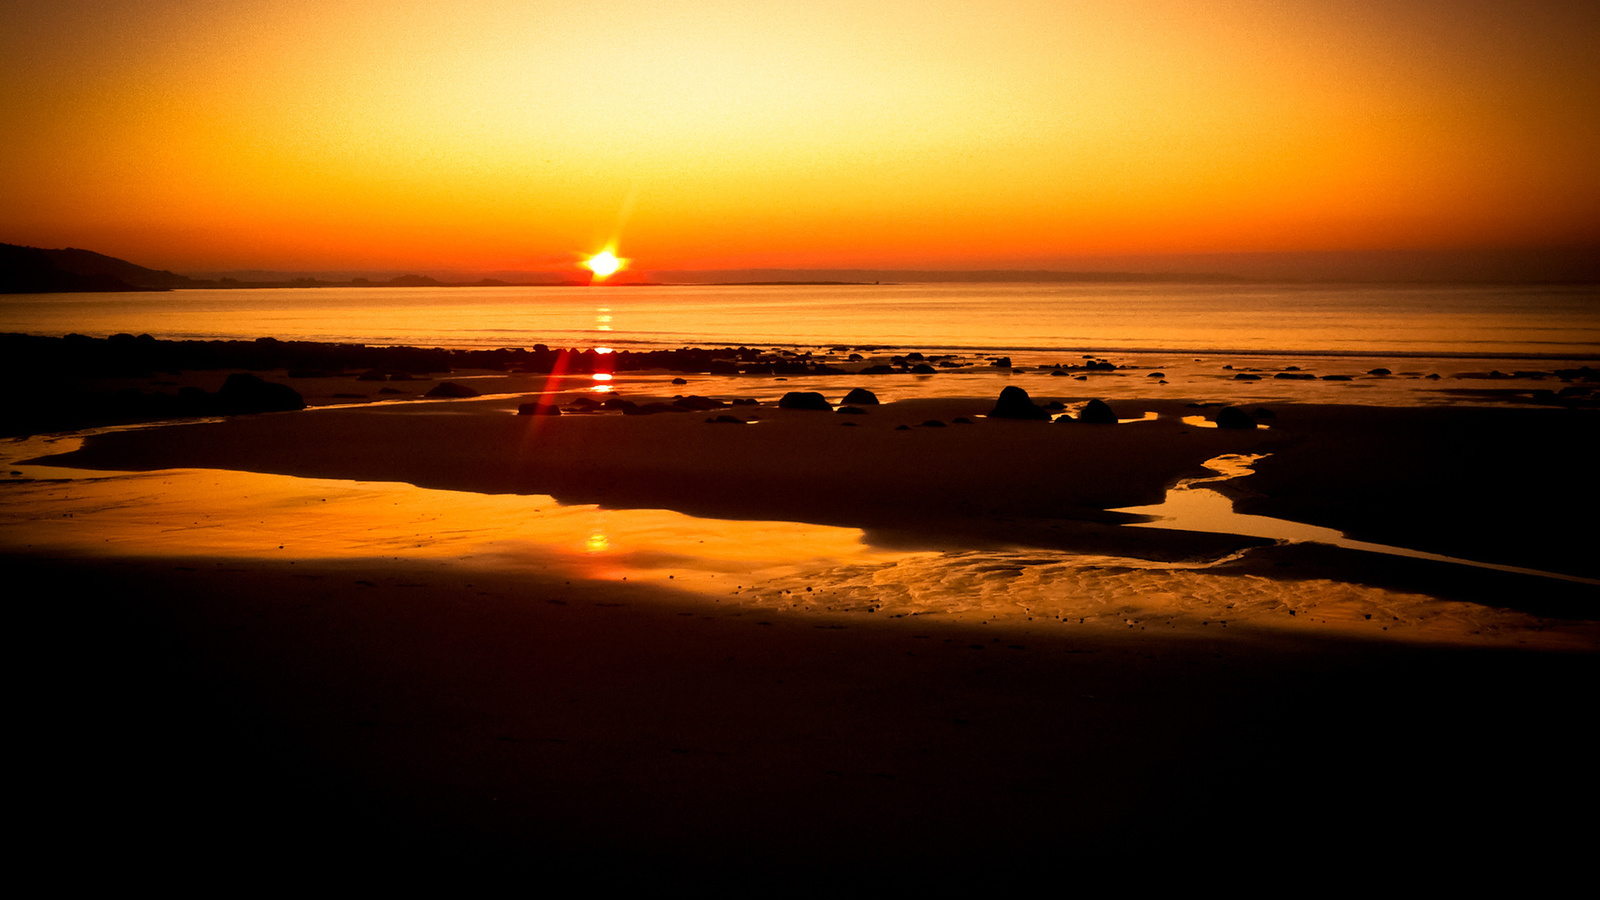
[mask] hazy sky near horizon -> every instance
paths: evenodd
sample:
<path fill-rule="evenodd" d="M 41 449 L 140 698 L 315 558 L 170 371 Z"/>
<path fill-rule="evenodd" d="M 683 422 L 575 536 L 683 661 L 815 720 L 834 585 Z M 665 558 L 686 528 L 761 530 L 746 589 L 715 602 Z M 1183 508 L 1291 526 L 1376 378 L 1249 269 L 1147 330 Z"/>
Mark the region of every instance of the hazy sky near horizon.
<path fill-rule="evenodd" d="M 1505 2 L 1410 0 L 1084 0 L 719 2 L 715 0 L 461 0 L 449 4 L 384 0 L 125 0 L 0 1 L 0 242 L 83 247 L 178 272 L 267 267 L 486 271 L 566 268 L 611 240 L 641 268 L 825 267 L 1020 268 L 1067 266 L 1086 257 L 1296 250 L 1600 246 L 1600 3 L 1565 0 Z"/>

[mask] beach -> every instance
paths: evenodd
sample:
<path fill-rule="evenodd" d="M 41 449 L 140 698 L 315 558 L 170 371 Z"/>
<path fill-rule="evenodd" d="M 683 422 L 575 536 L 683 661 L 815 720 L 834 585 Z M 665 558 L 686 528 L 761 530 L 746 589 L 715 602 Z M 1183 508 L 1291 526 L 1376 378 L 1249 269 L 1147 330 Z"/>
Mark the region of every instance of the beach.
<path fill-rule="evenodd" d="M 309 408 L 14 441 L 0 529 L 10 578 L 73 600 L 28 605 L 24 614 L 60 684 L 38 707 L 47 758 L 131 855 L 170 840 L 233 860 L 339 858 L 528 861 L 557 866 L 624 859 L 641 866 L 887 870 L 899 866 L 1042 866 L 1075 853 L 1206 855 L 1216 843 L 1355 850 L 1391 841 L 1454 856 L 1485 836 L 1506 847 L 1577 848 L 1583 836 L 1552 824 L 1559 809 L 1588 803 L 1586 715 L 1598 637 L 1592 536 L 1562 512 L 1595 500 L 1583 453 L 1596 412 L 1516 403 L 1434 406 L 1243 403 L 1263 428 L 1215 428 L 1219 398 L 1156 396 L 1142 370 L 1095 380 L 968 374 L 972 395 L 910 375 L 715 376 L 643 371 L 614 378 L 458 371 L 402 385 L 409 400 L 353 401 L 354 375 L 291 379 Z M 1364 541 L 1564 576 L 1558 578 L 1246 535 L 1143 527 L 1137 514 L 1219 457 L 1252 457 L 1254 474 L 1219 484 L 1241 512 L 1333 527 Z M 1072 419 L 1094 395 L 1109 396 L 1118 424 L 991 418 L 1000 388 L 1021 385 Z M 581 396 L 668 403 L 687 394 L 731 403 L 726 408 L 641 415 L 585 410 Z M 855 386 L 884 395 L 858 415 L 778 406 L 789 391 L 819 390 L 832 408 Z M 417 399 L 445 378 L 482 392 L 464 400 Z M 560 415 L 516 415 L 532 399 L 567 410 Z M 158 831 L 135 835 L 153 805 L 165 810 Z"/>

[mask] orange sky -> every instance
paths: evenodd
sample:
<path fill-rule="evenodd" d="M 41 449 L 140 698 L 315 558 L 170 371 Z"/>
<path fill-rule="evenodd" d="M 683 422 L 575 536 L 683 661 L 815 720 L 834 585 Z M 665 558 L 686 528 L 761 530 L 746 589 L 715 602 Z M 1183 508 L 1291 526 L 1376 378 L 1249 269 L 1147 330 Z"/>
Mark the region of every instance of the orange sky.
<path fill-rule="evenodd" d="M 617 236 L 619 253 L 647 269 L 774 267 L 1047 268 L 1116 255 L 1336 249 L 1600 246 L 1600 3 L 1322 0 L 882 1 L 421 2 L 325 0 L 0 3 L 0 242 L 85 247 L 176 272 L 249 268 L 480 271 L 562 269 Z"/>

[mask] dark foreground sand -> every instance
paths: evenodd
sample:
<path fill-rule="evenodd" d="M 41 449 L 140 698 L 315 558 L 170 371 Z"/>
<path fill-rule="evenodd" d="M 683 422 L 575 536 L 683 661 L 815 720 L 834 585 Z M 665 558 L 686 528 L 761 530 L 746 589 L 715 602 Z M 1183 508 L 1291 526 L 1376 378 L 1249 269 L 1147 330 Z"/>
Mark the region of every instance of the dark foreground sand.
<path fill-rule="evenodd" d="M 720 876 L 750 867 L 799 875 L 859 867 L 923 878 L 1101 866 L 1112 860 L 1345 873 L 1368 866 L 1524 868 L 1573 870 L 1592 844 L 1593 775 L 1594 587 L 1309 548 L 1258 549 L 1217 575 L 1283 587 L 1296 599 L 1228 623 L 1198 615 L 1132 626 L 1105 616 L 1080 625 L 1022 610 L 953 616 L 712 601 L 664 581 L 622 582 L 482 564 L 445 565 L 403 555 L 322 558 L 66 547 L 37 503 L 6 521 L 4 571 L 36 601 L 16 604 L 43 684 L 27 692 L 28 733 L 51 798 L 36 815 L 86 852 L 151 869 L 172 852 L 263 867 L 332 862 L 348 870 L 475 864 L 599 865 L 607 877 Z M 69 459 L 72 465 L 125 469 L 212 467 L 342 479 L 392 480 L 455 490 L 549 493 L 563 500 L 858 526 L 883 545 L 929 549 L 1015 547 L 1181 561 L 1217 559 L 1262 541 L 1123 528 L 1106 508 L 1158 501 L 1164 488 L 1222 452 L 1271 452 L 1280 463 L 1236 487 L 1262 510 L 1296 509 L 1374 538 L 1592 577 L 1592 530 L 1555 522 L 1557 485 L 1587 504 L 1595 489 L 1574 440 L 1593 433 L 1593 419 L 1557 410 L 1282 410 L 1271 432 L 1220 432 L 1168 419 L 1102 428 L 1002 422 L 896 432 L 894 424 L 985 411 L 981 401 L 883 407 L 851 429 L 830 414 L 766 411 L 758 426 L 707 425 L 698 417 L 509 417 L 504 400 L 267 416 L 106 436 Z M 1447 640 L 1317 627 L 1318 602 L 1337 583 L 1475 610 Z M 1477 502 L 1416 511 L 1409 501 L 1444 498 L 1446 481 Z M 1532 456 L 1510 474 L 1484 467 L 1518 448 Z M 1521 623 L 1475 641 L 1476 617 Z M 1489 541 L 1475 532 L 1499 522 L 1514 524 Z"/>

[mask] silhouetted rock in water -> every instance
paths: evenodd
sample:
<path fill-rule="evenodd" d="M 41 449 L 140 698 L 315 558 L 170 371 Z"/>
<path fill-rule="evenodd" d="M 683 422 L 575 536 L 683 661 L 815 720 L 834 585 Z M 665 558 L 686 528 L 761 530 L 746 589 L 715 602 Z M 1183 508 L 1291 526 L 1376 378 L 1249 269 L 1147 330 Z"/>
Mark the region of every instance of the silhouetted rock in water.
<path fill-rule="evenodd" d="M 685 379 L 680 377 L 676 377 L 671 380 L 671 384 L 676 385 L 684 385 L 689 382 Z"/>
<path fill-rule="evenodd" d="M 862 388 L 855 388 L 845 395 L 841 403 L 848 405 L 879 405 L 880 401 L 873 392 Z"/>
<path fill-rule="evenodd" d="M 672 403 L 658 402 L 651 402 L 646 404 L 634 405 L 623 408 L 623 415 L 648 415 L 664 413 L 682 413 L 691 412 L 689 408 Z"/>
<path fill-rule="evenodd" d="M 1162 372 L 1152 372 L 1146 377 L 1151 378 L 1159 379 L 1165 377 L 1165 374 Z"/>
<path fill-rule="evenodd" d="M 1066 370 L 1057 368 L 1048 373 L 1052 376 L 1068 376 L 1069 372 Z"/>
<path fill-rule="evenodd" d="M 1326 375 L 1321 376 L 1321 380 L 1330 381 L 1351 381 L 1353 380 L 1352 376 L 1344 375 Z"/>
<path fill-rule="evenodd" d="M 897 371 L 893 366 L 887 365 L 880 364 L 864 367 L 856 373 L 859 375 L 872 375 L 893 374 Z"/>
<path fill-rule="evenodd" d="M 731 405 L 736 406 L 760 406 L 760 401 L 754 398 L 736 398 L 731 401 Z"/>
<path fill-rule="evenodd" d="M 1072 424 L 1077 421 L 1069 414 L 1063 414 L 1052 419 L 1054 422 L 1060 424 Z"/>
<path fill-rule="evenodd" d="M 1316 376 L 1310 373 L 1294 372 L 1285 372 L 1275 373 L 1273 377 L 1280 380 L 1315 380 Z"/>
<path fill-rule="evenodd" d="M 1260 380 L 1261 376 L 1254 374 L 1240 372 L 1234 376 L 1234 380 L 1247 381 Z"/>
<path fill-rule="evenodd" d="M 1392 374 L 1391 370 L 1381 367 L 1380 367 L 1369 370 L 1366 374 L 1374 376 L 1387 376 Z"/>
<path fill-rule="evenodd" d="M 991 366 L 1009 368 L 1013 365 L 1009 357 L 1002 357 L 1000 358 L 991 359 Z"/>
<path fill-rule="evenodd" d="M 911 373 L 921 375 L 932 374 L 936 374 L 938 370 L 933 366 L 924 363 L 920 363 L 910 369 Z"/>
<path fill-rule="evenodd" d="M 836 414 L 847 415 L 865 415 L 867 410 L 852 406 L 842 406 L 835 410 Z"/>
<path fill-rule="evenodd" d="M 257 376 L 243 373 L 228 375 L 222 388 L 217 392 L 216 400 L 219 411 L 229 414 L 300 410 L 305 408 L 304 400 L 298 392 L 286 385 L 267 382 Z"/>
<path fill-rule="evenodd" d="M 920 424 L 920 427 L 931 428 L 943 428 L 948 426 L 942 420 L 927 420 Z"/>
<path fill-rule="evenodd" d="M 561 415 L 561 410 L 553 403 L 535 401 L 518 405 L 518 416 L 540 415 L 547 416 L 557 416 Z"/>
<path fill-rule="evenodd" d="M 424 397 L 438 399 L 442 398 L 451 399 L 460 399 L 480 396 L 479 392 L 472 388 L 452 382 L 441 382 L 425 394 Z"/>
<path fill-rule="evenodd" d="M 1236 407 L 1226 407 L 1218 411 L 1214 421 L 1218 428 L 1231 429 L 1255 429 L 1258 423 L 1246 412 Z"/>
<path fill-rule="evenodd" d="M 723 401 L 696 395 L 675 398 L 673 402 L 678 406 L 689 410 L 702 411 L 724 408 L 730 405 Z"/>
<path fill-rule="evenodd" d="M 991 418 L 1050 421 L 1050 414 L 1032 402 L 1025 389 L 1013 386 L 1008 386 L 1002 390 L 993 409 L 987 414 Z"/>
<path fill-rule="evenodd" d="M 1079 422 L 1091 424 L 1117 424 L 1117 417 L 1111 407 L 1102 400 L 1095 399 L 1090 401 L 1079 414 Z"/>
<path fill-rule="evenodd" d="M 779 408 L 826 411 L 832 411 L 833 407 L 819 392 L 788 392 L 780 399 Z"/>

